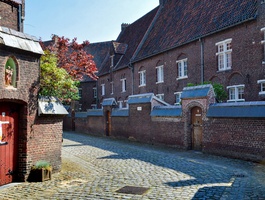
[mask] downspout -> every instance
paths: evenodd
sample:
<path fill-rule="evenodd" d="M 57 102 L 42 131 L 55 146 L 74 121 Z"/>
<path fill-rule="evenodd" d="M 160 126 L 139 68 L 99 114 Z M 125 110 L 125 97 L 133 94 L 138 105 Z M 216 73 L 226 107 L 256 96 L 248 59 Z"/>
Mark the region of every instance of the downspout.
<path fill-rule="evenodd" d="M 130 59 L 129 68 L 131 69 L 132 73 L 132 94 L 130 95 L 134 95 L 134 80 L 135 82 L 134 77 L 134 66 L 131 61 Z"/>
<path fill-rule="evenodd" d="M 199 38 L 200 44 L 201 56 L 200 54 L 201 66 L 201 84 L 205 83 L 204 82 L 204 42 L 202 38 Z"/>
<path fill-rule="evenodd" d="M 19 4 L 18 9 L 18 31 L 21 32 L 22 32 L 22 6 L 23 5 Z"/>

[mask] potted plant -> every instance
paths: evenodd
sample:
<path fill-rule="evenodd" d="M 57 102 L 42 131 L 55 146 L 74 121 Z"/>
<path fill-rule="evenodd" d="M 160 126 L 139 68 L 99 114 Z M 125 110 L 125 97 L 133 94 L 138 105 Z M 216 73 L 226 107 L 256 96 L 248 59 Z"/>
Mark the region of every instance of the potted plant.
<path fill-rule="evenodd" d="M 52 179 L 51 178 L 52 171 L 52 167 L 49 162 L 42 160 L 41 161 L 37 161 L 35 165 L 32 166 L 28 179 L 28 181 L 35 182 L 42 182 L 48 180 Z"/>

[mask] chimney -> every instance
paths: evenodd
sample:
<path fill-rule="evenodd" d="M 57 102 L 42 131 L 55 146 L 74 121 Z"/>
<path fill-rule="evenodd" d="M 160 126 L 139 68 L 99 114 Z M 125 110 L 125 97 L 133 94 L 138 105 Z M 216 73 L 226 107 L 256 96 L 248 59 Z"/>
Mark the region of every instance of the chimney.
<path fill-rule="evenodd" d="M 127 23 L 122 23 L 121 26 L 121 31 L 124 31 L 126 28 L 127 27 L 131 24 Z"/>

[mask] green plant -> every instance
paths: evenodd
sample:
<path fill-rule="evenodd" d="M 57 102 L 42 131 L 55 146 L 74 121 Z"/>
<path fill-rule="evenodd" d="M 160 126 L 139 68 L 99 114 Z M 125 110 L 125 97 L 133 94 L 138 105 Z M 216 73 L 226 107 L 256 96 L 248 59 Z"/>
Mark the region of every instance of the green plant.
<path fill-rule="evenodd" d="M 32 170 L 43 169 L 47 169 L 45 170 L 51 171 L 52 169 L 52 167 L 50 163 L 46 161 L 42 160 L 38 161 L 37 161 L 35 165 L 33 165 Z"/>

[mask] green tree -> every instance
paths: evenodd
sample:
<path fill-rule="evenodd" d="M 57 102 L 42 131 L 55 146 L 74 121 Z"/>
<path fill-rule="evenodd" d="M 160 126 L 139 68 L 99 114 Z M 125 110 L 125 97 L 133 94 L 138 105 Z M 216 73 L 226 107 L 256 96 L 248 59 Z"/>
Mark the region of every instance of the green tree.
<path fill-rule="evenodd" d="M 78 90 L 79 81 L 75 81 L 68 73 L 65 69 L 61 68 L 58 67 L 58 57 L 54 54 L 49 51 L 50 50 L 45 50 L 44 53 L 41 58 L 40 63 L 41 70 L 40 79 L 40 92 L 39 94 L 43 96 L 55 96 L 61 100 L 64 104 L 68 104 L 73 100 L 77 100 L 79 99 Z"/>

